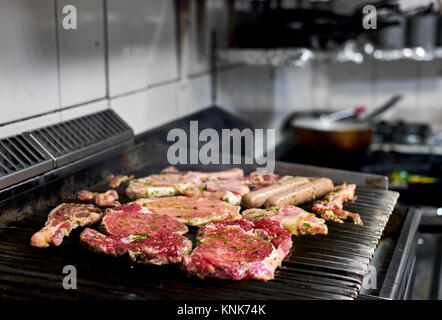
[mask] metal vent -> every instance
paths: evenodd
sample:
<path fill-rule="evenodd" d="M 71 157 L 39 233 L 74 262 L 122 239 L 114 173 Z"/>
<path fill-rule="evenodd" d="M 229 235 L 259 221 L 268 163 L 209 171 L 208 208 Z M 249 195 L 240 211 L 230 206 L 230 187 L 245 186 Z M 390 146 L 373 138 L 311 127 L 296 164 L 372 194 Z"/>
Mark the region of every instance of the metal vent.
<path fill-rule="evenodd" d="M 89 155 L 133 138 L 133 131 L 113 110 L 106 110 L 97 113 L 74 119 L 50 126 L 34 130 L 26 134 L 46 150 L 54 158 L 56 168 Z"/>
<path fill-rule="evenodd" d="M 53 169 L 54 165 L 53 161 L 47 153 L 32 141 L 29 141 L 28 137 L 21 135 L 11 136 L 0 140 L 0 189 L 1 189 L 47 171 Z"/>
<path fill-rule="evenodd" d="M 133 131 L 114 111 L 110 110 L 103 111 L 27 132 L 0 140 L 0 189 L 4 188 L 51 170 L 102 151 L 133 140 Z"/>

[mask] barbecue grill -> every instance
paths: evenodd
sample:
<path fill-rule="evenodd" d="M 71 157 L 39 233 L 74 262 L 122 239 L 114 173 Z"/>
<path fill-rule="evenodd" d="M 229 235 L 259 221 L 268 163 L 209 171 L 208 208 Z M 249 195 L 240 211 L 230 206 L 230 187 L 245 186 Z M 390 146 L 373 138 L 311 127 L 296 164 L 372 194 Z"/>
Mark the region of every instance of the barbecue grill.
<path fill-rule="evenodd" d="M 71 123 L 82 123 L 80 133 L 70 135 L 69 146 L 60 144 L 68 137 L 55 130 L 67 127 L 65 122 L 54 128 L 44 128 L 8 140 L 26 139 L 28 149 L 37 150 L 42 154 L 40 162 L 36 161 L 31 165 L 46 163 L 46 168 L 30 172 L 24 165 L 5 171 L 0 178 L 7 187 L 0 191 L 0 297 L 27 299 L 43 298 L 48 299 L 293 299 L 355 299 L 367 298 L 396 299 L 406 295 L 408 281 L 407 275 L 412 267 L 414 238 L 420 217 L 419 212 L 396 208 L 398 193 L 389 191 L 386 177 L 279 162 L 274 165 L 277 174 L 325 176 L 339 184 L 342 180 L 358 184 L 356 201 L 345 206 L 348 210 L 359 213 L 365 225 L 327 223 L 330 233 L 326 236 L 304 236 L 295 238 L 291 253 L 276 272 L 274 280 L 266 282 L 247 280 L 237 282 L 207 278 L 203 280 L 189 277 L 176 265 L 156 266 L 132 264 L 127 258 L 116 259 L 92 253 L 79 245 L 79 230 L 74 230 L 61 246 L 42 249 L 31 247 L 29 241 L 32 234 L 42 227 L 50 210 L 60 203 L 74 201 L 76 192 L 84 188 L 95 191 L 103 191 L 107 188 L 105 177 L 109 174 L 134 174 L 138 177 L 159 172 L 169 164 L 166 158 L 168 144 L 165 133 L 169 128 L 185 127 L 189 120 L 211 119 L 217 123 L 205 123 L 203 127 L 235 125 L 235 117 L 226 119 L 226 113 L 215 108 L 189 116 L 142 135 L 134 141 L 132 130 L 111 110 L 89 116 L 87 122 L 80 118 Z M 363 277 L 367 272 L 378 244 L 392 215 L 400 216 L 396 245 L 378 279 L 378 287 L 375 293 L 360 293 L 363 288 Z M 241 166 L 248 174 L 256 169 L 255 165 L 188 165 L 177 167 L 182 170 L 217 171 Z M 68 265 L 75 266 L 78 275 L 77 290 L 63 289 L 63 268 Z M 0 152 L 2 167 L 11 168 L 6 159 L 7 154 Z M 189 237 L 194 241 L 197 228 L 190 228 Z M 101 125 L 91 125 L 92 118 Z M 109 131 L 103 139 L 99 135 Z M 216 116 L 225 117 L 220 121 Z M 98 134 L 94 128 L 101 130 Z"/>

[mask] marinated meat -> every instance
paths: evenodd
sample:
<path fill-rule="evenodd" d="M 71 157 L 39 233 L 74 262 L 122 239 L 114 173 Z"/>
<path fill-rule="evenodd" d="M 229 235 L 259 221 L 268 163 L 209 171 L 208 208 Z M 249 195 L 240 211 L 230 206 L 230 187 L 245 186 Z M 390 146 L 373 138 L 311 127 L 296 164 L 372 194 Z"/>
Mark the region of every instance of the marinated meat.
<path fill-rule="evenodd" d="M 147 234 L 112 235 L 108 236 L 87 227 L 80 236 L 81 242 L 95 252 L 99 252 L 116 257 L 124 255 L 127 253 L 134 262 L 145 264 L 152 264 L 161 265 L 169 263 L 177 263 L 181 262 L 184 256 L 190 254 L 192 247 L 191 241 L 183 235 L 166 230 L 162 230 Z"/>
<path fill-rule="evenodd" d="M 91 229 L 86 229 L 82 234 L 80 238 L 83 243 L 87 245 L 95 251 L 102 252 L 109 255 L 116 256 L 120 256 L 128 253 L 132 260 L 139 263 L 150 264 L 158 264 L 175 263 L 180 262 L 183 256 L 189 254 L 192 248 L 191 241 L 182 235 L 188 231 L 186 226 L 175 219 L 168 216 L 156 214 L 149 209 L 133 202 L 115 208 L 107 209 L 104 217 L 100 225 L 101 233 Z"/>
<path fill-rule="evenodd" d="M 355 200 L 355 193 L 356 185 L 343 182 L 342 184 L 334 188 L 335 189 L 323 198 L 325 199 L 318 201 L 314 202 L 312 210 L 318 213 L 324 219 L 340 223 L 344 223 L 343 219 L 344 220 L 349 218 L 353 220 L 354 224 L 362 225 L 363 223 L 361 219 L 359 214 L 350 212 L 343 209 L 343 203 L 349 201 Z"/>
<path fill-rule="evenodd" d="M 105 233 L 109 235 L 140 235 L 145 234 L 149 235 L 160 230 L 167 230 L 167 232 L 172 233 L 184 234 L 188 232 L 188 227 L 177 220 L 168 216 L 155 214 L 151 210 L 136 203 L 129 203 L 121 206 L 106 210 L 106 213 L 100 225 L 100 229 Z"/>
<path fill-rule="evenodd" d="M 259 172 L 252 172 L 250 175 L 244 178 L 244 182 L 249 186 L 255 188 L 253 189 L 258 190 L 264 187 L 270 186 L 275 184 L 279 181 L 280 177 L 279 175 L 271 173 Z"/>
<path fill-rule="evenodd" d="M 187 225 L 198 226 L 209 222 L 225 220 L 232 220 L 241 218 L 239 206 L 233 206 L 224 201 L 212 198 L 198 198 L 179 196 L 163 198 L 153 198 L 149 199 L 145 198 L 141 198 L 135 201 L 137 203 L 149 209 L 155 213 L 172 217 Z"/>
<path fill-rule="evenodd" d="M 134 176 L 133 175 L 129 176 L 123 175 L 119 175 L 115 176 L 111 174 L 107 178 L 108 183 L 111 188 L 118 188 L 121 184 L 134 178 Z"/>
<path fill-rule="evenodd" d="M 169 174 L 154 174 L 144 178 L 136 179 L 131 180 L 127 189 L 126 190 L 126 194 L 130 199 L 145 198 L 167 197 L 180 194 L 181 191 L 193 185 L 200 185 L 200 180 L 198 176 L 190 173 L 186 174 L 176 173 L 171 173 Z"/>
<path fill-rule="evenodd" d="M 102 216 L 102 211 L 91 204 L 85 204 L 63 203 L 52 210 L 49 214 L 45 226 L 31 237 L 30 245 L 38 247 L 47 247 L 51 244 L 58 246 L 62 243 L 64 236 L 68 236 L 72 230 L 80 226 L 92 225 L 100 220 Z"/>
<path fill-rule="evenodd" d="M 160 173 L 165 174 L 179 174 L 184 175 L 189 174 L 198 176 L 199 179 L 203 181 L 212 180 L 222 180 L 226 179 L 230 180 L 244 178 L 244 173 L 242 169 L 236 168 L 231 169 L 217 172 L 209 172 L 187 171 L 179 171 L 176 167 L 170 166 L 166 168 Z"/>
<path fill-rule="evenodd" d="M 297 235 L 302 235 L 307 234 L 311 235 L 320 234 L 327 235 L 328 229 L 324 219 L 317 218 L 315 214 L 309 213 L 298 207 L 290 205 L 285 205 L 280 208 L 256 209 L 248 209 L 243 212 L 243 219 L 252 220 L 267 218 L 279 222 L 282 226 L 285 229 L 292 234 Z"/>
<path fill-rule="evenodd" d="M 323 196 L 333 190 L 333 183 L 330 179 L 326 178 L 309 178 L 306 182 L 297 185 L 284 192 L 274 195 L 270 197 L 265 201 L 264 205 L 266 208 L 273 207 L 280 207 L 284 205 L 299 205 L 314 200 Z"/>
<path fill-rule="evenodd" d="M 285 176 L 279 180 L 276 184 L 270 186 L 264 187 L 254 191 L 248 193 L 242 197 L 241 201 L 241 205 L 247 208 L 255 208 L 263 206 L 266 201 L 271 197 L 275 195 L 283 193 L 289 190 L 292 190 L 298 186 L 308 182 L 308 179 L 305 177 L 299 177 Z"/>
<path fill-rule="evenodd" d="M 119 197 L 118 198 L 118 193 L 114 190 L 109 190 L 104 193 L 92 192 L 86 190 L 82 190 L 77 193 L 77 199 L 80 201 L 85 202 L 94 201 L 97 206 L 102 207 L 111 207 L 120 206 L 121 204 L 117 201 Z"/>
<path fill-rule="evenodd" d="M 192 275 L 196 275 L 201 278 L 208 277 L 236 280 L 249 279 L 270 280 L 274 278 L 274 272 L 280 265 L 289 252 L 292 245 L 291 235 L 282 228 L 278 222 L 267 219 L 252 221 L 241 219 L 232 221 L 206 224 L 199 230 L 196 247 L 191 254 L 183 258 L 182 268 Z"/>
<path fill-rule="evenodd" d="M 241 196 L 234 194 L 229 191 L 209 191 L 205 190 L 201 187 L 191 186 L 181 190 L 181 195 L 189 197 L 206 198 L 212 198 L 220 200 L 225 201 L 231 205 L 238 206 L 241 200 Z"/>
<path fill-rule="evenodd" d="M 248 186 L 243 183 L 245 182 L 238 180 L 226 179 L 224 180 L 210 180 L 202 183 L 201 187 L 202 189 L 210 192 L 221 191 L 229 191 L 240 196 L 242 196 L 247 193 L 251 191 L 250 190 Z"/>

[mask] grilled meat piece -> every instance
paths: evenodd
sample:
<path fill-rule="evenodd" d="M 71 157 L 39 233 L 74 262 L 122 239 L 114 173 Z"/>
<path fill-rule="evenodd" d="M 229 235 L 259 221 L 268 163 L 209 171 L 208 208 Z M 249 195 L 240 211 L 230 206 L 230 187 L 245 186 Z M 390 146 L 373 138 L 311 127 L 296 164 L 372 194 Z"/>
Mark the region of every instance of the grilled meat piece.
<path fill-rule="evenodd" d="M 48 247 L 51 243 L 56 246 L 59 246 L 62 242 L 64 236 L 68 236 L 72 230 L 80 226 L 92 225 L 100 220 L 102 216 L 102 211 L 91 204 L 85 204 L 63 203 L 52 210 L 49 214 L 45 226 L 31 237 L 30 245 L 38 247 Z"/>
<path fill-rule="evenodd" d="M 116 257 L 124 255 L 127 253 L 134 262 L 145 264 L 152 264 L 161 265 L 169 263 L 177 263 L 181 262 L 184 256 L 190 254 L 192 247 L 191 241 L 183 235 L 166 230 L 162 230 L 147 234 L 112 235 L 108 236 L 87 227 L 80 236 L 81 242 L 95 252 L 99 252 Z"/>
<path fill-rule="evenodd" d="M 292 234 L 297 235 L 303 235 L 307 234 L 311 235 L 320 234 L 327 235 L 328 229 L 324 219 L 317 218 L 315 214 L 307 212 L 298 207 L 290 205 L 284 205 L 280 208 L 256 209 L 248 209 L 243 212 L 243 218 L 249 220 L 253 220 L 267 218 L 279 222 L 282 226 L 285 229 Z"/>
<path fill-rule="evenodd" d="M 142 198 L 134 201 L 157 214 L 170 216 L 187 225 L 198 226 L 209 222 L 225 220 L 232 220 L 241 218 L 239 206 L 233 206 L 224 201 L 211 198 L 196 198 L 180 196 L 173 196 L 175 197 L 161 198 L 150 198 L 152 199 Z"/>
<path fill-rule="evenodd" d="M 111 174 L 112 175 L 107 176 L 107 178 L 106 178 L 111 188 L 118 188 L 121 184 L 134 178 L 134 176 L 133 175 L 129 176 L 123 175 L 119 175 L 115 176 Z"/>
<path fill-rule="evenodd" d="M 308 182 L 308 179 L 305 177 L 299 177 L 285 176 L 279 180 L 276 184 L 259 189 L 248 193 L 242 197 L 241 204 L 243 207 L 250 208 L 254 208 L 261 207 L 265 203 L 267 199 L 273 196 L 293 189 L 300 185 Z"/>
<path fill-rule="evenodd" d="M 205 224 L 198 232 L 197 244 L 191 255 L 184 257 L 181 267 L 191 275 L 196 275 L 201 278 L 208 277 L 236 280 L 249 279 L 270 280 L 274 278 L 274 272 L 280 265 L 289 252 L 292 245 L 291 236 L 277 222 L 267 219 L 252 221 L 241 219 L 239 220 Z"/>
<path fill-rule="evenodd" d="M 200 185 L 200 180 L 198 176 L 194 174 L 168 173 L 170 174 L 154 174 L 144 178 L 136 179 L 131 180 L 127 189 L 126 190 L 126 194 L 130 199 L 145 198 L 167 197 L 177 195 L 181 193 L 180 190 L 183 190 L 193 185 Z"/>
<path fill-rule="evenodd" d="M 270 186 L 275 184 L 279 181 L 280 177 L 279 175 L 271 173 L 262 172 L 253 172 L 248 176 L 244 177 L 244 181 L 248 186 L 252 187 L 256 190 L 258 190 L 264 187 Z"/>
<path fill-rule="evenodd" d="M 80 238 L 82 242 L 94 250 L 100 252 L 114 256 L 120 256 L 128 253 L 132 260 L 139 263 L 150 264 L 157 264 L 176 263 L 181 261 L 183 256 L 190 253 L 192 246 L 191 241 L 182 235 L 188 231 L 186 226 L 175 219 L 164 215 L 154 214 L 151 210 L 133 202 L 115 208 L 107 209 L 104 217 L 101 222 L 100 227 L 104 234 L 91 229 L 85 229 Z"/>
<path fill-rule="evenodd" d="M 326 178 L 308 178 L 308 181 L 302 184 L 296 186 L 282 193 L 277 194 L 268 198 L 264 204 L 265 208 L 276 207 L 280 207 L 284 205 L 299 205 L 316 199 L 323 196 L 333 190 L 333 183 L 330 179 Z"/>
<path fill-rule="evenodd" d="M 241 196 L 234 194 L 229 191 L 207 191 L 199 187 L 191 186 L 181 190 L 181 194 L 188 197 L 205 198 L 212 198 L 220 200 L 225 201 L 231 205 L 238 206 L 241 200 Z"/>
<path fill-rule="evenodd" d="M 361 219 L 359 214 L 350 212 L 343 209 L 343 203 L 349 201 L 355 200 L 355 193 L 356 185 L 344 182 L 340 185 L 335 187 L 334 190 L 324 197 L 324 199 L 319 201 L 314 202 L 312 210 L 319 214 L 324 219 L 340 223 L 344 223 L 343 219 L 344 220 L 351 218 L 355 224 L 363 225 L 363 223 Z"/>
<path fill-rule="evenodd" d="M 77 193 L 77 199 L 80 201 L 85 202 L 94 201 L 97 206 L 102 207 L 109 207 L 120 206 L 121 204 L 117 201 L 115 201 L 119 199 L 118 194 L 115 190 L 109 190 L 104 193 L 92 192 L 86 190 L 82 190 Z"/>
<path fill-rule="evenodd" d="M 131 180 L 127 189 L 126 193 L 130 199 L 145 198 L 149 198 L 166 197 L 178 195 L 196 195 L 198 192 L 192 189 L 199 188 L 201 191 L 198 196 L 206 196 L 201 193 L 205 191 L 219 192 L 218 191 L 231 192 L 239 197 L 250 191 L 247 185 L 242 181 L 243 173 L 242 169 L 234 169 L 218 172 L 213 172 L 209 173 L 188 171 L 182 173 L 172 166 L 162 170 L 162 174 L 154 174 L 144 178 Z M 207 196 L 220 199 L 224 197 L 224 193 L 220 198 L 219 194 L 216 194 Z"/>
<path fill-rule="evenodd" d="M 154 214 L 153 211 L 136 203 L 132 202 L 124 205 L 106 210 L 106 213 L 101 222 L 100 229 L 105 233 L 109 235 L 129 235 L 127 234 L 138 235 L 145 234 L 149 235 L 160 230 L 167 230 L 167 232 L 172 233 L 184 234 L 188 232 L 187 226 L 181 223 L 176 219 L 163 215 Z"/>
<path fill-rule="evenodd" d="M 244 177 L 244 173 L 242 169 L 236 168 L 231 169 L 217 172 L 209 172 L 187 171 L 180 171 L 176 168 L 172 166 L 169 166 L 162 171 L 161 174 L 179 174 L 183 175 L 190 174 L 198 176 L 201 181 L 214 180 L 223 180 L 227 179 L 228 180 L 239 179 Z"/>

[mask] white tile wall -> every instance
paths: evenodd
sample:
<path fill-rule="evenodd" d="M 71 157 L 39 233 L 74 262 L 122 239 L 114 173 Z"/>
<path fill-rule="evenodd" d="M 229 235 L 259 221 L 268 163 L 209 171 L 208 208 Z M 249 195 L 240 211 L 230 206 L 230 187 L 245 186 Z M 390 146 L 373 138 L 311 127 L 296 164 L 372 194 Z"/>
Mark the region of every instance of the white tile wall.
<path fill-rule="evenodd" d="M 56 112 L 23 121 L 16 122 L 0 127 L 0 131 L 1 137 L 6 137 L 22 133 L 23 132 L 29 131 L 52 124 L 59 122 L 60 116 L 59 112 Z"/>
<path fill-rule="evenodd" d="M 134 0 L 130 2 L 115 0 L 107 0 L 110 101 L 106 99 L 106 81 L 104 49 L 103 4 L 102 0 L 42 0 L 38 2 L 27 0 L 6 0 L 0 2 L 0 40 L 2 44 L 0 55 L 0 94 L 2 101 L 0 117 L 0 137 L 13 134 L 112 107 L 139 133 L 211 105 L 211 94 L 208 58 L 211 28 L 217 29 L 219 46 L 225 45 L 227 18 L 224 0 L 207 0 L 205 40 L 200 53 L 196 35 L 196 10 L 191 17 L 190 50 L 183 79 L 178 80 L 177 40 L 173 0 L 159 1 Z M 217 77 L 217 97 L 216 104 L 239 114 L 245 114 L 252 120 L 259 117 L 257 124 L 276 127 L 290 111 L 305 109 L 338 109 L 361 104 L 372 108 L 382 103 L 394 93 L 401 93 L 406 96 L 396 110 L 405 111 L 407 118 L 442 123 L 442 62 L 408 62 L 386 63 L 368 61 L 361 65 L 346 64 L 328 65 L 316 63 L 304 68 L 237 66 L 223 66 Z M 78 6 L 78 28 L 75 32 L 58 29 L 60 69 L 57 70 L 56 32 L 55 23 L 55 1 L 60 14 L 63 5 L 68 3 Z M 5 126 L 1 124 L 6 122 L 56 110 L 54 113 Z M 391 119 L 399 118 L 398 111 L 386 115 Z M 267 111 L 268 119 L 263 117 Z"/>
<path fill-rule="evenodd" d="M 177 104 L 178 102 L 178 116 L 184 116 L 194 112 L 196 112 L 211 105 L 212 100 L 211 95 L 210 75 L 204 75 L 189 79 L 187 81 L 179 84 L 178 94 Z"/>
<path fill-rule="evenodd" d="M 29 0 L 1 0 L 0 5 L 0 95 L 1 99 L 0 112 L 0 124 L 57 109 L 59 107 L 55 26 L 54 1 L 50 0 L 33 1 Z"/>
<path fill-rule="evenodd" d="M 70 106 L 105 97 L 106 95 L 106 87 L 104 33 L 104 23 L 103 0 L 90 0 L 86 1 L 76 0 L 57 0 L 58 22 L 59 51 L 60 65 L 60 83 L 61 105 L 63 107 Z M 65 15 L 62 10 L 65 5 L 74 5 L 77 9 L 77 29 L 73 30 L 72 29 L 66 30 L 63 27 L 63 19 Z"/>
<path fill-rule="evenodd" d="M 144 91 L 112 99 L 110 100 L 111 108 L 114 110 L 134 129 L 135 134 L 137 134 L 156 127 L 174 119 L 177 118 L 178 113 L 177 100 L 178 83 L 172 83 L 170 84 L 154 87 Z"/>
<path fill-rule="evenodd" d="M 102 99 L 104 100 L 101 100 L 84 105 L 68 109 L 63 110 L 59 112 L 60 116 L 60 121 L 66 121 L 75 118 L 87 115 L 88 114 L 101 111 L 106 109 L 109 107 L 109 103 L 107 99 Z"/>
<path fill-rule="evenodd" d="M 156 1 L 133 0 L 129 3 L 119 0 L 110 0 L 107 2 L 108 12 L 109 74 L 109 84 L 110 96 L 114 96 L 148 87 L 147 86 L 177 79 L 178 75 L 177 62 L 175 17 L 172 0 Z"/>

